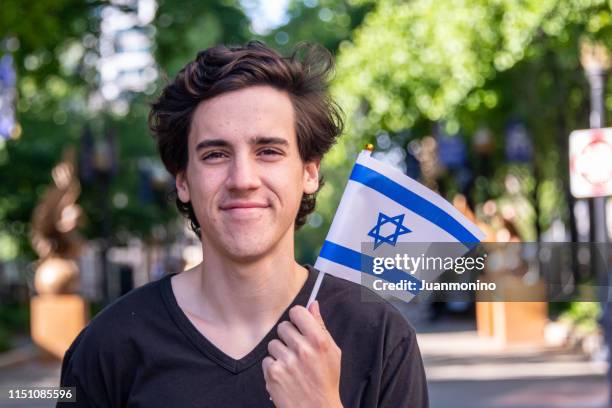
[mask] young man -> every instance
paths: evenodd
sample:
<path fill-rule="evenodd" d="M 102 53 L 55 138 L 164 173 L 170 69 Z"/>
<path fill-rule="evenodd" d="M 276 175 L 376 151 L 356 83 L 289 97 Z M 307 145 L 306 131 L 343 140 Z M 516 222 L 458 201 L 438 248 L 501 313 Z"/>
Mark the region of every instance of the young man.
<path fill-rule="evenodd" d="M 187 64 L 153 105 L 149 119 L 165 166 L 176 179 L 177 204 L 202 242 L 203 262 L 191 270 L 166 277 L 135 290 L 101 312 L 77 338 L 64 357 L 61 385 L 77 387 L 77 402 L 65 406 L 100 407 L 424 407 L 428 405 L 426 382 L 414 331 L 393 307 L 385 302 L 362 302 L 360 286 L 328 275 L 324 279 L 316 303 L 304 308 L 318 272 L 311 267 L 300 266 L 294 259 L 294 233 L 314 208 L 315 195 L 320 186 L 319 163 L 341 132 L 343 126 L 337 108 L 327 94 L 327 78 L 333 66 L 330 54 L 312 47 L 285 59 L 259 42 L 236 48 L 216 47 L 200 52 L 195 60 Z"/>

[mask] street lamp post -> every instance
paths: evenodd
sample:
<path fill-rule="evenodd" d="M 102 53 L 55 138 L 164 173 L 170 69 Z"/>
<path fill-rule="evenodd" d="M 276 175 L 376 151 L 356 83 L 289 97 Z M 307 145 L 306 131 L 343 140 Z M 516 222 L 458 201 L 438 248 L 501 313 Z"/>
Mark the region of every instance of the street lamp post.
<path fill-rule="evenodd" d="M 609 363 L 608 373 L 609 393 L 610 397 L 609 404 L 612 408 L 612 358 L 610 354 L 612 350 L 612 305 L 610 301 L 610 296 L 612 280 L 612 269 L 608 268 L 608 262 L 607 246 L 608 240 L 606 218 L 606 197 L 601 197 L 590 198 L 590 231 L 591 241 L 594 246 L 600 245 L 601 251 L 592 250 L 591 263 L 595 268 L 598 279 L 606 282 L 602 294 L 603 315 L 600 320 L 604 331 L 604 336 L 609 352 L 608 364 Z M 590 86 L 590 104 L 591 108 L 589 120 L 591 128 L 605 128 L 605 119 L 604 96 L 607 72 L 610 67 L 610 56 L 604 45 L 584 40 L 581 44 L 581 63 Z"/>
<path fill-rule="evenodd" d="M 111 214 L 109 192 L 112 180 L 117 170 L 115 147 L 114 143 L 115 139 L 113 130 L 106 125 L 103 138 L 98 143 L 94 156 L 95 160 L 98 179 L 100 183 L 100 187 L 102 210 L 102 235 L 103 243 L 101 255 L 102 259 L 103 287 L 103 301 L 106 305 L 110 300 L 109 285 L 109 265 L 107 257 L 111 239 L 112 231 Z"/>
<path fill-rule="evenodd" d="M 602 44 L 585 41 L 581 45 L 581 62 L 585 71 L 586 76 L 590 86 L 590 103 L 591 109 L 589 121 L 590 121 L 590 128 L 601 128 L 605 127 L 605 119 L 604 96 L 607 73 L 610 66 L 610 58 L 606 48 Z M 598 242 L 603 244 L 607 243 L 605 203 L 605 197 L 597 197 L 592 199 L 591 210 L 592 210 L 591 223 L 591 235 L 593 242 Z"/>
<path fill-rule="evenodd" d="M 101 233 L 102 243 L 100 255 L 102 269 L 101 271 L 102 301 L 105 305 L 110 301 L 109 287 L 109 269 L 107 257 L 108 250 L 110 246 L 112 231 L 110 203 L 108 195 L 112 180 L 117 171 L 117 161 L 115 148 L 113 131 L 110 127 L 106 127 L 104 136 L 96 141 L 89 127 L 87 126 L 84 131 L 82 138 L 82 146 L 81 177 L 85 183 L 96 185 L 98 191 L 102 217 L 101 224 Z"/>
<path fill-rule="evenodd" d="M 590 103 L 591 107 L 590 118 L 590 128 L 605 128 L 605 119 L 604 96 L 607 73 L 610 66 L 610 57 L 606 48 L 601 44 L 588 41 L 583 41 L 581 45 L 581 62 L 584 68 L 586 76 L 590 86 Z M 606 197 L 595 197 L 590 200 L 590 231 L 591 241 L 600 245 L 602 251 L 592 259 L 595 264 L 598 275 L 602 279 L 607 279 L 607 287 L 612 283 L 611 271 L 607 270 L 607 244 L 608 240 L 606 222 Z M 612 326 L 612 315 L 604 316 L 604 322 L 609 320 Z M 604 294 L 606 304 L 610 298 L 609 290 Z M 605 314 L 612 313 L 607 306 L 605 310 Z"/>

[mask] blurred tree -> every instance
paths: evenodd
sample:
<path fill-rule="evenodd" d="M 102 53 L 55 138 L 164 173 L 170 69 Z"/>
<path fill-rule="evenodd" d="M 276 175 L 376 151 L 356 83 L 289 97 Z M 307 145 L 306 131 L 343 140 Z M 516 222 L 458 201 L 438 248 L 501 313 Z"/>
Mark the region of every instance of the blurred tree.
<path fill-rule="evenodd" d="M 0 41 L 14 40 L 9 44 L 4 43 L 4 48 L 14 53 L 18 71 L 20 75 L 28 74 L 29 77 L 45 81 L 49 75 L 57 75 L 60 71 L 60 61 L 58 57 L 61 50 L 69 44 L 71 40 L 81 40 L 86 32 L 97 32 L 96 17 L 90 12 L 104 2 L 92 0 L 86 2 L 78 0 L 44 0 L 33 2 L 26 2 L 15 0 L 4 0 L 2 4 L 2 12 L 0 16 Z"/>
<path fill-rule="evenodd" d="M 19 138 L 0 142 L 0 172 L 3 176 L 0 186 L 0 238 L 2 249 L 0 259 L 13 258 L 21 254 L 32 254 L 28 238 L 30 217 L 37 198 L 50 180 L 50 170 L 59 158 L 64 145 L 77 140 L 79 130 L 73 120 L 82 114 L 84 88 L 88 80 L 82 62 L 98 29 L 95 15 L 91 12 L 101 3 L 93 1 L 87 2 L 68 0 L 27 2 L 7 0 L 2 3 L 0 18 L 0 55 L 7 53 L 12 54 L 17 75 L 18 100 L 17 105 L 18 121 L 22 130 L 16 134 Z"/>
<path fill-rule="evenodd" d="M 198 51 L 217 44 L 241 44 L 250 39 L 252 35 L 249 30 L 250 21 L 240 6 L 239 1 L 235 0 L 204 0 L 160 0 L 155 25 L 157 30 L 156 41 L 156 55 L 158 63 L 168 74 L 173 75 L 188 61 L 194 58 Z"/>
<path fill-rule="evenodd" d="M 340 42 L 350 38 L 353 29 L 361 24 L 365 15 L 374 7 L 370 4 L 357 5 L 345 0 L 293 0 L 289 2 L 287 13 L 287 23 L 275 28 L 262 36 L 266 43 L 285 53 L 291 52 L 298 42 L 308 42 L 317 43 L 335 53 Z"/>
<path fill-rule="evenodd" d="M 433 122 L 443 120 L 449 134 L 461 130 L 468 143 L 479 128 L 486 126 L 492 130 L 496 147 L 491 157 L 485 158 L 471 151 L 471 168 L 478 168 L 481 160 L 491 160 L 490 173 L 476 178 L 471 192 L 478 203 L 492 197 L 501 198 L 514 205 L 523 205 L 516 212 L 526 217 L 518 221 L 524 239 L 536 239 L 536 225 L 546 229 L 554 218 L 567 217 L 567 137 L 572 128 L 587 126 L 588 91 L 579 61 L 578 45 L 581 36 L 592 36 L 611 45 L 610 5 L 604 0 L 571 1 L 567 0 L 486 1 L 482 0 L 437 1 L 419 0 L 409 2 L 383 0 L 376 2 L 355 0 L 355 4 L 375 4 L 375 8 L 366 16 L 362 25 L 355 30 L 352 41 L 343 41 L 339 46 L 338 73 L 334 91 L 348 115 L 346 137 L 328 164 L 334 167 L 350 162 L 342 157 L 381 132 L 387 132 L 395 139 L 409 128 L 415 136 L 431 134 Z M 535 156 L 530 165 L 508 163 L 504 158 L 506 127 L 509 119 L 519 119 L 524 122 L 534 142 Z M 515 174 L 519 179 L 518 191 L 509 194 L 504 183 L 508 174 Z M 528 198 L 527 206 L 511 199 L 516 193 Z"/>

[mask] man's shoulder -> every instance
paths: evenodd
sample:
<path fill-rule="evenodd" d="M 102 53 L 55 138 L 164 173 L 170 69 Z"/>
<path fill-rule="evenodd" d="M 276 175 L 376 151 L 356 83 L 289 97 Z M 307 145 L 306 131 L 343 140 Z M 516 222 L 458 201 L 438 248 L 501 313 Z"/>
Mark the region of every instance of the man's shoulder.
<path fill-rule="evenodd" d="M 330 319 L 341 319 L 344 327 L 353 325 L 361 330 L 367 331 L 371 330 L 396 338 L 414 338 L 416 334 L 413 327 L 399 310 L 387 300 L 359 284 L 326 273 L 318 296 L 322 311 L 326 311 Z"/>
<path fill-rule="evenodd" d="M 162 306 L 162 285 L 167 283 L 171 276 L 165 276 L 159 280 L 150 282 L 131 291 L 117 299 L 102 310 L 90 323 L 92 326 L 97 325 L 109 325 L 108 329 L 116 325 L 121 325 L 124 330 L 126 325 L 136 319 L 153 314 Z"/>
<path fill-rule="evenodd" d="M 71 346 L 71 350 L 77 348 L 85 348 L 89 350 L 93 348 L 102 349 L 110 349 L 123 343 L 151 322 L 159 318 L 163 302 L 161 286 L 171 277 L 167 276 L 157 281 L 150 282 L 131 291 L 112 302 L 96 315 L 85 327 Z"/>

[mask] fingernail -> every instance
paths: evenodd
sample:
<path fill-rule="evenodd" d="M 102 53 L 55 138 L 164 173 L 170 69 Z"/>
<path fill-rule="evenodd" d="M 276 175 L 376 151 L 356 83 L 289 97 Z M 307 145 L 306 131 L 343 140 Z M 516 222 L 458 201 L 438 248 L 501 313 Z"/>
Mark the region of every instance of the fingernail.
<path fill-rule="evenodd" d="M 321 318 L 320 310 L 318 300 L 317 300 L 313 303 L 315 311 L 317 317 Z"/>

